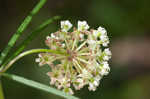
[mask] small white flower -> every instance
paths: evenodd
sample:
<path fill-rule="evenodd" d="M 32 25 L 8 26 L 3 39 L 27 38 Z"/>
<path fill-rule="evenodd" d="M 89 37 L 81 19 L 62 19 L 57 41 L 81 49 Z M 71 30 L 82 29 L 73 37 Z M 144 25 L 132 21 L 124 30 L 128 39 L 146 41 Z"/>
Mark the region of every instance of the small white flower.
<path fill-rule="evenodd" d="M 101 77 L 99 76 L 101 75 L 97 75 L 96 78 L 95 76 L 93 80 L 95 81 L 91 81 L 89 84 L 88 90 L 89 89 L 91 91 L 95 91 L 98 86 L 99 86 Z"/>
<path fill-rule="evenodd" d="M 101 34 L 102 35 L 106 35 L 107 33 L 108 32 L 104 29 L 106 28 L 100 27 L 99 26 L 98 30 Z"/>
<path fill-rule="evenodd" d="M 36 58 L 35 61 L 36 62 L 40 62 L 42 60 L 40 58 Z"/>
<path fill-rule="evenodd" d="M 106 35 L 101 35 L 100 38 L 101 41 L 103 46 L 106 46 L 104 47 L 108 46 L 109 42 L 108 36 Z"/>
<path fill-rule="evenodd" d="M 107 47 L 109 43 L 109 39 L 107 35 L 107 32 L 104 28 L 100 27 L 96 30 L 93 30 L 93 35 L 95 38 L 99 37 L 100 39 L 101 44 L 106 47 L 106 45 Z"/>
<path fill-rule="evenodd" d="M 109 70 L 110 69 L 109 66 L 108 62 L 103 62 L 102 65 L 103 63 L 103 68 Z"/>
<path fill-rule="evenodd" d="M 107 40 L 107 36 L 105 35 L 101 35 L 100 38 L 102 41 L 106 41 Z"/>
<path fill-rule="evenodd" d="M 107 32 L 104 28 L 100 27 L 96 30 L 93 30 L 93 34 L 95 38 L 96 36 L 96 38 L 100 36 L 101 40 L 103 37 L 103 36 L 107 36 Z M 101 36 L 102 36 L 102 37 L 101 38 Z"/>
<path fill-rule="evenodd" d="M 89 26 L 86 21 L 78 21 L 78 31 L 88 30 L 89 28 Z"/>
<path fill-rule="evenodd" d="M 106 61 L 108 61 L 110 59 L 109 56 L 106 55 L 102 58 Z"/>
<path fill-rule="evenodd" d="M 49 40 L 50 38 L 50 36 L 47 36 L 46 39 Z"/>
<path fill-rule="evenodd" d="M 56 37 L 52 32 L 51 34 L 51 38 L 56 38 Z"/>
<path fill-rule="evenodd" d="M 40 54 L 37 55 L 39 56 L 37 57 L 42 58 L 42 55 Z"/>
<path fill-rule="evenodd" d="M 37 59 L 36 57 L 35 62 L 39 63 L 40 67 L 41 66 L 45 63 L 43 63 L 43 58 L 41 54 L 38 54 L 39 59 L 38 57 Z"/>
<path fill-rule="evenodd" d="M 107 55 L 111 56 L 112 54 L 110 50 L 108 49 L 110 48 L 106 48 L 104 51 L 106 55 Z"/>
<path fill-rule="evenodd" d="M 56 40 L 60 39 L 58 38 L 60 37 L 55 37 Z"/>
<path fill-rule="evenodd" d="M 108 73 L 105 69 L 102 69 L 100 73 L 103 77 L 103 75 L 108 75 L 109 71 Z"/>
<path fill-rule="evenodd" d="M 89 83 L 89 85 L 88 89 L 91 91 L 95 91 L 96 89 L 96 85 L 95 87 L 93 83 Z"/>
<path fill-rule="evenodd" d="M 62 45 L 63 49 L 65 47 L 65 43 L 63 43 Z"/>
<path fill-rule="evenodd" d="M 92 83 L 96 86 L 100 85 L 99 84 L 99 81 L 95 81 Z"/>
<path fill-rule="evenodd" d="M 106 61 L 108 61 L 111 57 L 112 54 L 110 50 L 108 49 L 110 48 L 106 48 L 104 51 L 104 55 L 103 59 Z"/>
<path fill-rule="evenodd" d="M 96 75 L 98 76 L 94 77 L 95 81 L 100 81 L 102 77 L 100 75 Z"/>
<path fill-rule="evenodd" d="M 108 74 L 110 70 L 110 68 L 108 62 L 103 62 L 102 65 L 103 65 L 100 73 L 102 75 L 108 75 Z"/>
<path fill-rule="evenodd" d="M 61 21 L 61 29 L 63 32 L 67 32 L 72 26 L 72 24 L 67 20 L 65 21 Z"/>
<path fill-rule="evenodd" d="M 102 45 L 105 47 L 107 47 L 109 43 L 109 41 L 106 41 L 105 43 L 104 41 Z"/>
<path fill-rule="evenodd" d="M 97 45 L 97 42 L 94 40 L 87 40 L 87 43 L 90 45 L 88 46 L 90 50 L 92 50 L 93 53 Z"/>

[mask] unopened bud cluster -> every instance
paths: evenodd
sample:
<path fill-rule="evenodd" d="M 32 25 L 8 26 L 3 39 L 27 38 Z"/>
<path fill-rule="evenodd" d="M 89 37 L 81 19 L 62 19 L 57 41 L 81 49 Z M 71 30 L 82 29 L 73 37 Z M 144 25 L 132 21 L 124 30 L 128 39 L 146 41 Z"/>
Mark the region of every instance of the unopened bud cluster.
<path fill-rule="evenodd" d="M 39 54 L 39 58 L 36 58 L 36 62 L 39 62 L 40 67 L 42 65 L 47 64 L 51 67 L 51 71 L 46 74 L 50 77 L 50 85 L 53 85 L 67 93 L 73 94 L 74 93 L 72 89 L 79 90 L 85 86 L 86 85 L 88 85 L 88 89 L 91 91 L 95 91 L 96 89 L 99 85 L 100 81 L 104 75 L 106 75 L 109 73 L 110 69 L 108 62 L 111 57 L 111 52 L 108 47 L 107 47 L 109 43 L 109 39 L 107 35 L 107 31 L 104 28 L 100 27 L 96 30 L 92 29 L 89 30 L 89 26 L 86 21 L 78 21 L 78 23 L 77 28 L 73 28 L 72 32 L 68 31 L 72 28 L 72 24 L 67 20 L 65 21 L 61 21 L 61 29 L 55 33 L 51 33 L 49 37 L 48 35 L 45 42 L 49 49 L 54 50 L 60 52 L 60 54 L 49 53 L 41 53 Z M 102 48 L 103 45 L 103 50 Z"/>

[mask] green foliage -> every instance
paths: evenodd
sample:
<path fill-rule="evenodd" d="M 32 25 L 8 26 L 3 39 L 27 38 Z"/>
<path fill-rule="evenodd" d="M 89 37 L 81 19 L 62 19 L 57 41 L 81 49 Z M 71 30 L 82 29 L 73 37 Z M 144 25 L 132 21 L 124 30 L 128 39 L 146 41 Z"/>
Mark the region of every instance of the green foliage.
<path fill-rule="evenodd" d="M 34 9 L 33 7 L 33 9 L 30 13 L 24 20 L 20 26 L 18 28 L 16 32 L 15 34 L 14 32 L 14 34 L 9 41 L 8 44 L 5 49 L 1 52 L 0 60 L 0 64 L 2 64 L 3 61 L 11 49 L 14 45 L 17 40 L 21 35 L 23 32 L 27 27 L 31 21 L 33 16 L 39 11 L 46 2 L 46 0 L 40 0 L 39 2 L 35 7 Z"/>
<path fill-rule="evenodd" d="M 65 93 L 56 89 L 51 87 L 37 82 L 30 80 L 27 79 L 16 75 L 4 73 L 1 75 L 3 76 L 10 79 L 23 84 L 37 89 L 50 93 L 57 95 L 59 95 L 61 97 L 69 99 L 78 99 L 78 98 Z"/>
<path fill-rule="evenodd" d="M 37 37 L 40 33 L 42 31 L 50 24 L 54 21 L 60 18 L 59 16 L 55 16 L 55 17 L 49 19 L 44 22 L 39 26 L 32 32 L 30 34 L 19 46 L 18 44 L 17 50 L 5 61 L 7 62 L 3 62 L 5 63 L 1 66 L 6 66 L 8 63 L 9 62 L 15 57 L 21 53 L 33 39 Z"/>

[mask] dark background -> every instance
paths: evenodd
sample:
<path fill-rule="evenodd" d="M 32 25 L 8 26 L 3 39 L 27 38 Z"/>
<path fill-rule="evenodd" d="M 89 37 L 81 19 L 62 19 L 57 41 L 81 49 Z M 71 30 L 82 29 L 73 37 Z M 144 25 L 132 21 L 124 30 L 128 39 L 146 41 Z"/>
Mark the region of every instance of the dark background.
<path fill-rule="evenodd" d="M 65 19 L 69 19 L 72 23 L 76 24 L 78 20 L 86 20 L 91 27 L 92 28 L 96 28 L 99 26 L 103 26 L 107 29 L 109 37 L 111 42 L 110 46 L 113 54 L 112 59 L 110 62 L 111 71 L 109 75 L 105 77 L 101 80 L 101 84 L 95 92 L 90 92 L 87 87 L 75 92 L 75 96 L 77 96 L 83 99 L 150 99 L 150 36 L 150 0 L 47 0 L 46 4 L 34 18 L 33 16 L 33 20 L 28 27 L 28 29 L 24 32 L 22 37 L 17 41 L 15 48 L 25 37 L 31 33 L 31 31 L 46 19 L 55 15 L 59 15 L 62 16 L 62 20 Z M 8 41 L 22 21 L 28 15 L 30 10 L 34 7 L 38 0 L 0 0 L 0 51 L 4 49 Z M 37 56 L 36 54 L 27 56 L 21 59 L 10 68 L 8 72 L 22 76 L 26 78 L 34 80 L 45 84 L 49 84 L 49 79 L 46 75 L 47 70 L 48 71 L 47 67 L 39 67 L 37 63 L 35 63 L 35 59 Z M 52 95 L 48 93 L 31 88 L 7 79 L 3 78 L 3 86 L 5 94 L 6 99 L 60 99 L 60 97 Z M 49 33 L 57 31 L 58 28 L 60 28 L 58 21 L 49 26 L 45 31 L 41 32 L 40 36 L 33 41 L 26 49 L 37 48 L 44 48 L 46 47 L 44 43 L 45 38 Z"/>

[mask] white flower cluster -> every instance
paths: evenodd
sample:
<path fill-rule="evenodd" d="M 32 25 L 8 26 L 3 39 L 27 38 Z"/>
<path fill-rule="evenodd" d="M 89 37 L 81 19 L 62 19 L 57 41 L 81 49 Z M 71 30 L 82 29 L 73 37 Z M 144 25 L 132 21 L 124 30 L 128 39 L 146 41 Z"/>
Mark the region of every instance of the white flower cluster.
<path fill-rule="evenodd" d="M 100 38 L 100 42 L 103 46 L 107 47 L 109 43 L 109 39 L 107 35 L 107 32 L 104 28 L 100 27 L 98 29 L 93 31 L 93 34 L 95 37 L 99 37 Z"/>
<path fill-rule="evenodd" d="M 65 21 L 61 21 L 61 30 L 54 33 L 51 33 L 51 35 L 46 37 L 46 41 L 45 42 L 48 47 L 52 50 L 60 52 L 61 53 L 40 53 L 38 58 L 36 60 L 37 63 L 38 61 L 40 66 L 47 64 L 51 67 L 51 71 L 47 73 L 50 78 L 50 85 L 55 85 L 58 89 L 62 89 L 64 92 L 68 93 L 73 94 L 73 91 L 71 87 L 72 86 L 76 89 L 74 90 L 79 90 L 85 86 L 86 85 L 90 86 L 87 88 L 91 91 L 95 91 L 96 89 L 99 85 L 100 81 L 104 75 L 106 75 L 109 73 L 110 69 L 108 62 L 111 57 L 111 52 L 108 48 L 104 48 L 106 49 L 102 50 L 102 46 L 107 47 L 109 43 L 109 38 L 108 38 L 106 30 L 104 28 L 100 27 L 96 30 L 90 29 L 92 30 L 88 30 L 89 26 L 86 21 L 78 21 L 78 23 L 77 30 L 75 27 L 72 32 L 68 31 L 72 28 L 72 24 L 67 20 Z"/>

